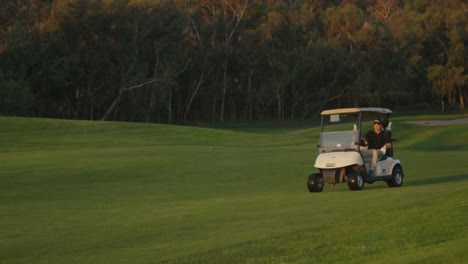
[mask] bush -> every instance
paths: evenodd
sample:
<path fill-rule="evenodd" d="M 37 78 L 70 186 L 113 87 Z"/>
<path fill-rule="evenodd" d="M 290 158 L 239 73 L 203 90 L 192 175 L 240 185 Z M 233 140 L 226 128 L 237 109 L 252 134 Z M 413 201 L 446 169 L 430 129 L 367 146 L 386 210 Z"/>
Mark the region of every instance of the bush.
<path fill-rule="evenodd" d="M 3 115 L 28 116 L 32 115 L 31 114 L 32 104 L 33 100 L 33 96 L 30 89 L 28 84 L 24 82 L 20 81 L 10 80 L 0 80 L 0 114 Z"/>

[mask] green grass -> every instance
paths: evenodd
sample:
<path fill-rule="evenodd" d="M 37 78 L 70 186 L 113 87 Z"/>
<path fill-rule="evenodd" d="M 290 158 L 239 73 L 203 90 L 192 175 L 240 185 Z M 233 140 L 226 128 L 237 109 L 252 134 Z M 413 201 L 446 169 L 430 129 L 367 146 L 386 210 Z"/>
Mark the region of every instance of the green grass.
<path fill-rule="evenodd" d="M 241 124 L 239 128 L 231 124 L 223 129 L 162 125 L 0 117 L 0 263 L 331 263 L 459 263 L 467 260 L 468 226 L 468 125 L 426 127 L 395 121 L 392 129 L 397 139 L 395 153 L 402 162 L 406 177 L 403 188 L 389 188 L 382 182 L 366 185 L 363 191 L 350 192 L 345 184 L 325 188 L 323 193 L 308 193 L 305 183 L 308 174 L 315 171 L 313 164 L 317 153 L 316 146 L 319 129 L 300 122 L 287 123 Z M 402 120 L 411 120 L 418 117 L 404 116 Z"/>

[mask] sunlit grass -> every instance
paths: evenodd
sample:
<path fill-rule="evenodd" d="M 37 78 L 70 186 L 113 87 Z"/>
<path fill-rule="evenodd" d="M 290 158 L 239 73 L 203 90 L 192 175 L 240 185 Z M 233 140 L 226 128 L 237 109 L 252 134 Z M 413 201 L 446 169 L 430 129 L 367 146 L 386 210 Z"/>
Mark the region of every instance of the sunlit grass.
<path fill-rule="evenodd" d="M 350 192 L 345 183 L 325 188 L 323 193 L 307 193 L 306 176 L 315 170 L 313 166 L 319 129 L 301 125 L 280 128 L 282 133 L 259 127 L 214 129 L 164 125 L 11 118 L 0 118 L 0 212 L 0 262 L 9 263 L 308 263 L 348 262 L 359 263 L 461 262 L 468 257 L 464 246 L 468 241 L 468 207 L 467 126 L 427 127 L 402 123 L 394 123 L 395 153 L 402 162 L 406 177 L 403 188 L 389 188 L 382 182 L 366 185 L 361 192 Z"/>

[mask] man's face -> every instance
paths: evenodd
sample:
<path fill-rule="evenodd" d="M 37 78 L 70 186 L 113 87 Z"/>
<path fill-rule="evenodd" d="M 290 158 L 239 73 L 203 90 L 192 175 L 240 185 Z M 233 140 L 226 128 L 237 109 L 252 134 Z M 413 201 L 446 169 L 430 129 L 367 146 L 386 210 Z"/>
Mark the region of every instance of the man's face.
<path fill-rule="evenodd" d="M 381 131 L 381 127 L 379 123 L 375 123 L 373 124 L 374 130 L 376 133 L 377 133 Z"/>

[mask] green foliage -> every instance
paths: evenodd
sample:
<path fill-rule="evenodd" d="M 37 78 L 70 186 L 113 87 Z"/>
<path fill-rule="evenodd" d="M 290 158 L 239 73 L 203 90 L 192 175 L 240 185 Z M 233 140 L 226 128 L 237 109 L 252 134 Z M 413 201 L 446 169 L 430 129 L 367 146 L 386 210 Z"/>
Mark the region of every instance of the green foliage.
<path fill-rule="evenodd" d="M 354 36 L 362 27 L 364 23 L 364 15 L 361 9 L 352 4 L 347 4 L 337 7 L 329 7 L 326 11 L 324 20 L 327 30 L 328 37 L 334 42 L 338 43 L 340 45 L 345 46 L 351 45 L 350 47 L 352 50 L 352 44 L 354 40 Z"/>
<path fill-rule="evenodd" d="M 32 95 L 28 85 L 25 83 L 19 82 L 12 80 L 0 80 L 0 114 L 4 115 L 27 116 L 31 115 L 32 103 Z"/>
<path fill-rule="evenodd" d="M 116 122 L 99 122 L 0 117 L 0 132 L 0 209 L 2 213 L 0 259 L 8 263 L 230 263 L 324 263 L 463 262 L 467 256 L 466 247 L 468 231 L 466 226 L 468 207 L 466 202 L 468 179 L 465 168 L 468 142 L 467 125 L 432 127 L 403 123 L 400 119 L 413 120 L 417 117 L 402 116 L 393 123 L 393 134 L 397 137 L 395 153 L 402 162 L 405 174 L 405 185 L 400 188 L 389 188 L 382 182 L 366 185 L 362 192 L 350 192 L 345 184 L 325 188 L 323 193 L 309 194 L 305 182 L 308 174 L 312 172 L 319 130 L 301 122 L 259 122 L 248 124 L 231 123 L 235 129 L 214 129 L 178 126 Z M 425 115 L 416 119 L 445 119 L 449 117 Z"/>
<path fill-rule="evenodd" d="M 443 100 L 446 98 L 451 105 L 455 104 L 456 100 L 458 96 L 463 96 L 457 88 L 464 87 L 466 82 L 468 79 L 468 75 L 464 74 L 464 67 L 446 67 L 439 65 L 428 67 L 428 73 L 427 77 L 433 86 L 434 94 Z M 463 106 L 463 98 L 461 103 Z"/>
<path fill-rule="evenodd" d="M 442 105 L 445 109 L 464 108 L 468 96 L 466 86 L 466 4 L 460 0 L 447 3 L 438 1 L 282 1 L 235 0 L 211 1 L 86 0 L 17 1 L 8 0 L 0 5 L 0 76 L 2 83 L 16 82 L 26 85 L 31 94 L 28 113 L 32 116 L 174 123 L 223 119 L 240 120 L 311 118 L 324 107 L 347 106 L 374 106 L 405 107 Z M 12 101 L 13 106 L 22 104 L 21 96 Z M 7 95 L 10 88 L 0 87 Z"/>

